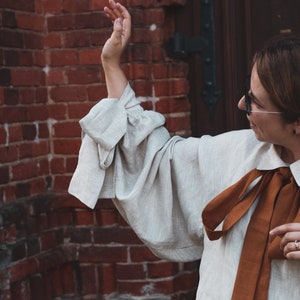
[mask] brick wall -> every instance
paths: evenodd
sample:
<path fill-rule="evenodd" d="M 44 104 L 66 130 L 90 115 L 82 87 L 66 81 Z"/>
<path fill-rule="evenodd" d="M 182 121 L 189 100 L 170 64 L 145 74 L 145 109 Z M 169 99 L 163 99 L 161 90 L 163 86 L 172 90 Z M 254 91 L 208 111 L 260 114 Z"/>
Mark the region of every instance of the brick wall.
<path fill-rule="evenodd" d="M 139 240 L 117 212 L 109 199 L 99 201 L 95 210 L 89 210 L 66 192 L 72 173 L 76 166 L 81 134 L 78 122 L 98 100 L 106 96 L 104 77 L 99 61 L 102 47 L 111 30 L 111 23 L 104 17 L 103 10 L 106 0 L 1 0 L 0 59 L 1 64 L 0 73 L 0 299 L 74 299 L 111 299 L 129 295 L 127 299 L 138 297 L 145 299 L 155 295 L 160 299 L 194 299 L 197 282 L 197 262 L 184 264 L 161 261 L 152 254 Z M 162 112 L 167 117 L 167 127 L 171 132 L 187 136 L 190 134 L 187 71 L 187 65 L 179 61 L 174 61 L 166 56 L 164 46 L 172 30 L 172 6 L 185 4 L 183 0 L 139 1 L 126 1 L 133 17 L 134 26 L 131 42 L 123 58 L 123 67 L 144 107 Z"/>

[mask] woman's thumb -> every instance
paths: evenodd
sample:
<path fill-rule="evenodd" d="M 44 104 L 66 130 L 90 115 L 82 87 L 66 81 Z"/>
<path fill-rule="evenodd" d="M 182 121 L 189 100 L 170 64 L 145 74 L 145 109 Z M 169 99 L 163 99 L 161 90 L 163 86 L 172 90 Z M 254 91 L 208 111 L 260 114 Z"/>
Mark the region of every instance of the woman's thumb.
<path fill-rule="evenodd" d="M 114 31 L 120 32 L 121 34 L 123 25 L 122 23 L 122 19 L 121 18 L 117 18 L 114 22 Z"/>

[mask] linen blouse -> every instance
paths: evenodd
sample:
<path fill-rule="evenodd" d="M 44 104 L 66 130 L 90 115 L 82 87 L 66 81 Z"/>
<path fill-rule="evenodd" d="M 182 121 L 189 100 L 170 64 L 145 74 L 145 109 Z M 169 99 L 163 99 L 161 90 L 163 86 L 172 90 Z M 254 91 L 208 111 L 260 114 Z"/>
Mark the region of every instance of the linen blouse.
<path fill-rule="evenodd" d="M 196 299 L 230 300 L 232 293 L 247 225 L 254 210 L 255 203 L 227 235 L 215 241 L 208 240 L 201 219 L 201 212 L 208 202 L 225 189 L 233 184 L 252 169 L 268 170 L 288 165 L 280 159 L 280 147 L 257 140 L 252 130 L 233 131 L 215 136 L 203 136 L 199 138 L 182 138 L 178 136 L 171 137 L 164 126 L 165 118 L 157 112 L 144 110 L 139 104 L 132 89 L 128 83 L 120 99 L 105 98 L 98 102 L 80 122 L 84 134 L 78 160 L 78 164 L 70 183 L 69 192 L 92 209 L 100 198 L 112 198 L 116 207 L 140 238 L 159 258 L 175 261 L 191 261 L 201 259 L 199 284 Z M 269 293 L 270 300 L 295 299 L 300 296 L 300 264 L 298 260 L 272 260 Z M 300 160 L 289 166 L 298 185 L 300 185 Z"/>

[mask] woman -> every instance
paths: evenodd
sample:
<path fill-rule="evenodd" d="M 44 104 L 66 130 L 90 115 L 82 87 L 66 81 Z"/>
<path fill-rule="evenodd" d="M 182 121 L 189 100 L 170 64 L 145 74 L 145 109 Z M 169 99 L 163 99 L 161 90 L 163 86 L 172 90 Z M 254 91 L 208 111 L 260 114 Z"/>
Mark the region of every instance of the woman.
<path fill-rule="evenodd" d="M 251 129 L 230 132 L 213 137 L 190 138 L 170 137 L 165 128 L 163 116 L 153 111 L 144 111 L 139 104 L 120 66 L 120 57 L 130 38 L 131 18 L 126 8 L 112 0 L 104 10 L 114 24 L 113 33 L 104 46 L 101 59 L 106 78 L 108 98 L 101 100 L 80 122 L 84 135 L 80 152 L 78 165 L 71 182 L 69 192 L 93 209 L 99 198 L 112 197 L 116 206 L 144 243 L 157 255 L 163 258 L 176 261 L 188 261 L 201 259 L 200 276 L 197 299 L 285 299 L 296 298 L 300 293 L 299 277 L 300 273 L 300 217 L 299 208 L 300 156 L 300 41 L 296 39 L 284 39 L 273 42 L 255 55 L 249 87 L 238 103 L 238 108 L 246 111 Z"/>

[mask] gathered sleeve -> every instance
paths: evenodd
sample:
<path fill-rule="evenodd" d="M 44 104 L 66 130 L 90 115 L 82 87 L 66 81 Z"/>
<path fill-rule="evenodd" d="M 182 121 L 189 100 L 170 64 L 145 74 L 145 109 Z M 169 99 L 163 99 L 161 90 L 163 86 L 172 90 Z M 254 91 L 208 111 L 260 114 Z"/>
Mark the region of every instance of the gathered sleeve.
<path fill-rule="evenodd" d="M 91 110 L 80 122 L 84 134 L 78 160 L 78 164 L 69 187 L 69 192 L 92 209 L 100 198 L 113 198 L 114 203 L 122 215 L 143 242 L 158 256 L 175 261 L 189 261 L 199 259 L 202 253 L 203 243 L 203 233 L 201 221 L 201 213 L 203 202 L 200 197 L 204 187 L 200 184 L 201 178 L 198 157 L 199 139 L 193 138 L 184 139 L 179 137 L 171 137 L 164 127 L 165 119 L 161 114 L 151 111 L 144 111 L 136 99 L 132 88 L 128 85 L 120 99 L 104 99 L 94 106 Z"/>

